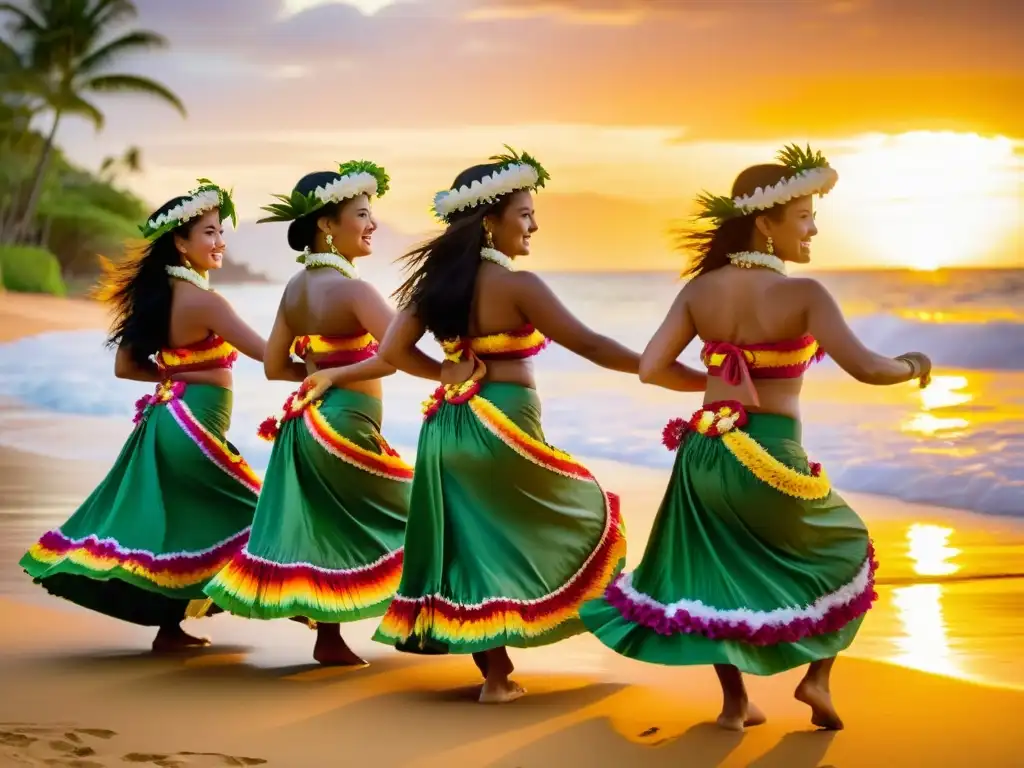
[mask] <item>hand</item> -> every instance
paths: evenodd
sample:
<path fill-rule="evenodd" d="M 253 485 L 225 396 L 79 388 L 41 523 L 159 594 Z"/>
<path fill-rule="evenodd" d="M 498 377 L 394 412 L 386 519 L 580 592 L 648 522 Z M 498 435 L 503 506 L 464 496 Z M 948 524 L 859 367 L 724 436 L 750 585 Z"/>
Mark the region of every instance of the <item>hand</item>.
<path fill-rule="evenodd" d="M 486 365 L 474 355 L 470 355 L 457 363 L 446 361 L 442 363 L 440 383 L 446 386 L 463 383 L 470 380 L 478 380 L 483 378 L 486 373 Z"/>
<path fill-rule="evenodd" d="M 322 371 L 316 371 L 307 376 L 303 381 L 299 389 L 302 399 L 312 402 L 317 402 L 333 385 L 333 380 Z"/>
<path fill-rule="evenodd" d="M 896 358 L 907 362 L 912 366 L 913 372 L 912 378 L 918 379 L 922 389 L 928 386 L 931 380 L 932 363 L 928 356 L 919 352 L 908 352 L 900 355 Z"/>

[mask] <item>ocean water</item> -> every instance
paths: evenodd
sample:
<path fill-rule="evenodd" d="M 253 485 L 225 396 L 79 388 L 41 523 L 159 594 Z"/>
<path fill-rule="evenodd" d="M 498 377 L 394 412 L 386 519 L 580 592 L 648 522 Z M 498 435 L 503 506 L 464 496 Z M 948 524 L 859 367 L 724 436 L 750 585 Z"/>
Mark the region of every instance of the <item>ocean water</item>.
<path fill-rule="evenodd" d="M 825 464 L 836 487 L 993 514 L 1024 517 L 1024 271 L 881 272 L 818 274 L 839 299 L 854 330 L 868 347 L 889 355 L 918 349 L 932 356 L 935 366 L 932 386 L 923 391 L 911 384 L 877 388 L 854 382 L 828 359 L 808 373 L 803 409 L 805 442 L 812 458 Z M 673 457 L 660 443 L 661 429 L 669 418 L 688 415 L 699 405 L 699 395 L 673 393 L 640 384 L 634 377 L 605 371 L 554 346 L 537 359 L 538 384 L 544 403 L 545 428 L 550 442 L 577 455 L 649 467 L 668 467 Z M 100 331 L 46 333 L 0 346 L 0 395 L 13 396 L 44 410 L 130 421 L 135 399 L 152 386 L 112 378 L 112 353 L 104 349 Z M 673 275 L 661 273 L 595 274 L 546 274 L 549 284 L 578 316 L 593 327 L 637 349 L 643 349 L 681 285 Z M 256 437 L 257 423 L 280 408 L 290 385 L 264 381 L 260 364 L 242 359 L 236 369 L 236 399 L 230 439 L 257 469 L 265 468 L 270 446 Z M 399 374 L 385 381 L 385 436 L 398 447 L 414 447 L 421 420 L 420 405 L 432 389 L 430 383 Z M 281 289 L 276 285 L 226 287 L 222 290 L 245 319 L 265 335 L 270 330 Z M 93 446 L 55 443 L 50 432 L 37 445 L 18 446 L 65 457 L 102 458 Z M 385 291 L 397 284 L 397 273 L 385 265 L 365 274 Z M 698 364 L 696 343 L 682 355 L 686 363 Z M 424 341 L 424 349 L 438 353 L 432 342 Z"/>

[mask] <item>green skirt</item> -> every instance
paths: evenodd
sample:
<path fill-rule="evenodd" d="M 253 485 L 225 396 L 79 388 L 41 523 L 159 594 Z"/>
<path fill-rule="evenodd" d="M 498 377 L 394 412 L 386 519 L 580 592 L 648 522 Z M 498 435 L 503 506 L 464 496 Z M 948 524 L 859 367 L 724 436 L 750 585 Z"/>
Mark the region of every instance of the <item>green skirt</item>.
<path fill-rule="evenodd" d="M 665 665 L 726 664 L 751 674 L 768 675 L 832 656 L 849 646 L 874 598 L 875 557 L 864 523 L 831 487 L 819 464 L 810 463 L 800 443 L 800 424 L 791 418 L 769 414 L 746 414 L 738 403 L 713 403 L 698 411 L 686 426 L 677 423 L 683 442 L 641 563 L 634 572 L 618 576 L 601 599 L 585 604 L 580 613 L 588 628 L 605 644 L 624 656 Z"/>
<path fill-rule="evenodd" d="M 541 426 L 539 400 L 534 390 L 508 383 L 484 383 L 477 393 L 477 385 L 440 388 L 426 407 L 427 420 L 420 434 L 405 545 L 405 561 L 400 586 L 374 638 L 405 651 L 428 653 L 471 653 L 503 646 L 526 647 L 547 644 L 584 631 L 577 609 L 584 600 L 600 595 L 622 565 L 626 545 L 616 497 L 603 491 L 589 471 L 572 457 L 545 444 Z"/>
<path fill-rule="evenodd" d="M 320 402 L 290 411 L 278 430 L 248 543 L 206 587 L 206 594 L 221 608 L 248 618 L 266 619 L 301 617 L 335 624 L 383 614 L 398 585 L 402 567 L 402 549 L 413 471 L 390 448 L 380 434 L 382 401 L 366 394 L 331 388 Z"/>
<path fill-rule="evenodd" d="M 184 619 L 190 601 L 204 599 L 203 587 L 246 544 L 261 481 L 224 437 L 231 419 L 232 391 L 217 386 L 168 382 L 137 403 L 136 425 L 107 476 L 65 524 L 45 534 L 19 562 L 26 572 L 53 594 L 93 610 L 133 623 L 154 626 L 174 624 Z"/>

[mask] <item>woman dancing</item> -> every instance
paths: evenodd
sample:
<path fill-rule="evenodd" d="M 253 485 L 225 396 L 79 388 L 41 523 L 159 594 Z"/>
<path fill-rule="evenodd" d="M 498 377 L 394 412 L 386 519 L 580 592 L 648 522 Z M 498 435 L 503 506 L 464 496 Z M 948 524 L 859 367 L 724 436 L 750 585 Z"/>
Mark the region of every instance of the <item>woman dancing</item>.
<path fill-rule="evenodd" d="M 97 294 L 113 305 L 115 319 L 107 344 L 116 346 L 115 375 L 119 378 L 158 383 L 155 393 L 136 402 L 136 424 L 109 474 L 64 525 L 45 534 L 22 559 L 20 565 L 50 593 L 118 619 L 159 628 L 152 648 L 158 652 L 207 645 L 208 639 L 189 636 L 179 623 L 204 601 L 203 586 L 245 545 L 261 482 L 225 437 L 232 411 L 231 368 L 239 353 L 262 362 L 265 341 L 239 318 L 227 301 L 209 288 L 208 272 L 222 267 L 224 248 L 222 221 L 235 215 L 230 194 L 204 179 L 196 190 L 163 204 L 140 229 L 147 241 L 116 265 L 104 262 L 106 277 Z"/>
<path fill-rule="evenodd" d="M 264 209 L 272 215 L 260 221 L 291 221 L 287 241 L 305 267 L 285 287 L 263 365 L 269 379 L 300 381 L 311 374 L 285 404 L 284 413 L 263 423 L 259 434 L 274 443 L 249 542 L 205 589 L 216 604 L 238 615 L 260 619 L 290 618 L 315 622 L 318 631 L 313 656 L 321 664 L 357 665 L 365 663 L 342 640 L 339 623 L 382 615 L 398 585 L 402 564 L 402 549 L 412 472 L 381 436 L 381 378 L 395 372 L 376 355 L 378 338 L 382 338 L 394 313 L 373 286 L 359 279 L 354 260 L 370 255 L 376 225 L 371 212 L 371 198 L 385 195 L 390 181 L 383 168 L 367 161 L 343 163 L 337 172 L 315 172 L 302 177 L 290 195 Z M 414 373 L 438 380 L 441 364 L 422 355 L 412 356 Z M 305 363 L 292 363 L 293 354 Z"/>
<path fill-rule="evenodd" d="M 764 722 L 764 715 L 749 701 L 741 673 L 768 675 L 809 663 L 795 697 L 811 707 L 813 724 L 829 729 L 843 728 L 830 697 L 829 676 L 837 654 L 849 646 L 875 596 L 873 585 L 876 563 L 867 530 L 858 516 L 833 490 L 821 466 L 809 460 L 800 443 L 799 402 L 803 373 L 826 352 L 858 381 L 884 386 L 919 379 L 926 385 L 931 365 L 922 353 L 908 353 L 892 360 L 867 350 L 850 330 L 832 296 L 815 280 L 786 277 L 786 262 L 808 263 L 811 239 L 817 234 L 812 198 L 829 192 L 838 178 L 821 154 L 789 146 L 779 153 L 779 163 L 750 167 L 737 177 L 730 197 L 701 196 L 701 217 L 715 226 L 691 233 L 689 240 L 697 255 L 686 284 L 641 358 L 641 379 L 656 377 L 697 336 L 704 340 L 702 356 L 710 374 L 703 407 L 687 421 L 677 419 L 666 428 L 665 443 L 679 453 L 643 558 L 635 572 L 618 576 L 602 598 L 581 608 L 582 619 L 601 641 L 624 656 L 666 665 L 714 664 L 725 699 L 718 724 L 733 731 Z"/>
<path fill-rule="evenodd" d="M 463 171 L 434 201 L 435 214 L 448 226 L 442 234 L 404 257 L 412 274 L 397 293 L 402 309 L 382 344 L 381 357 L 401 370 L 414 370 L 417 342 L 427 330 L 442 343 L 452 383 L 439 388 L 427 403 L 418 445 L 401 585 L 374 638 L 403 650 L 425 653 L 471 653 L 485 679 L 479 698 L 481 703 L 510 702 L 525 692 L 508 678 L 514 668 L 505 648 L 545 645 L 584 631 L 576 613 L 581 601 L 600 594 L 620 567 L 626 550 L 617 497 L 604 491 L 584 465 L 545 442 L 530 358 L 552 340 L 605 368 L 630 373 L 638 370 L 639 355 L 580 324 L 537 275 L 514 271 L 515 261 L 529 254 L 531 237 L 537 230 L 531 191 L 543 186 L 549 175 L 533 157 L 512 153 Z M 662 376 L 673 385 L 692 387 L 695 374 L 677 365 Z"/>

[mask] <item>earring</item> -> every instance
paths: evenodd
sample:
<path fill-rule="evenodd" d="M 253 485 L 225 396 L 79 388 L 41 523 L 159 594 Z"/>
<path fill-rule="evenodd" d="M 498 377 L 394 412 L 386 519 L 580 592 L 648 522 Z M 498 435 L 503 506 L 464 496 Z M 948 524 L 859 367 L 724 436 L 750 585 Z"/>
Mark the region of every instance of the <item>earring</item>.
<path fill-rule="evenodd" d="M 489 229 L 484 225 L 485 239 L 485 247 L 493 249 L 494 245 L 492 235 Z"/>
<path fill-rule="evenodd" d="M 333 234 L 327 234 L 326 238 L 326 242 L 329 248 L 331 253 L 335 255 L 340 255 L 339 253 L 333 244 Z"/>
<path fill-rule="evenodd" d="M 766 250 L 768 255 L 774 255 L 774 246 L 773 239 L 769 236 L 767 240 Z"/>

